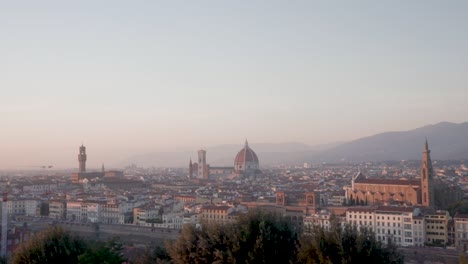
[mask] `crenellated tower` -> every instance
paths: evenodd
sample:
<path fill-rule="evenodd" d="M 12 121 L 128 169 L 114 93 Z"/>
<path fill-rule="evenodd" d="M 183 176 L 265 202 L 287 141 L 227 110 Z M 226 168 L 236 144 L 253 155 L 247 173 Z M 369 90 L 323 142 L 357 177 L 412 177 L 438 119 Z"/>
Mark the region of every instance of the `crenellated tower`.
<path fill-rule="evenodd" d="M 422 161 L 421 166 L 421 204 L 424 206 L 430 207 L 434 206 L 434 187 L 433 185 L 434 175 L 431 158 L 430 157 L 430 151 L 428 147 L 428 143 L 426 138 L 424 149 Z"/>
<path fill-rule="evenodd" d="M 86 172 L 86 161 L 87 157 L 86 152 L 86 147 L 82 144 L 79 149 L 78 159 L 79 163 L 79 173 L 83 173 Z"/>

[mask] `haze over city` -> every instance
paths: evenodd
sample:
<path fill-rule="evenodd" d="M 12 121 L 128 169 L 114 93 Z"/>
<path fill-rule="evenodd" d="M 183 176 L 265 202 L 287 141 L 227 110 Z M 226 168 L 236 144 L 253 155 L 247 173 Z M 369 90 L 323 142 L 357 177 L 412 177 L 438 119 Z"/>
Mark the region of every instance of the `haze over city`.
<path fill-rule="evenodd" d="M 203 147 L 225 144 L 242 144 L 246 137 L 253 143 L 301 142 L 312 145 L 351 140 L 387 131 L 407 130 L 444 121 L 460 123 L 468 121 L 468 109 L 466 105 L 468 56 L 468 3 L 464 1 L 399 1 L 379 2 L 371 1 L 334 3 L 306 1 L 291 2 L 275 1 L 186 1 L 155 2 L 133 1 L 81 1 L 73 3 L 57 1 L 5 1 L 0 4 L 0 90 L 1 147 L 0 168 L 24 168 L 51 164 L 57 167 L 76 167 L 77 147 L 83 143 L 88 147 L 90 167 L 98 167 L 102 162 L 114 164 L 132 155 L 160 151 L 194 150 Z"/>

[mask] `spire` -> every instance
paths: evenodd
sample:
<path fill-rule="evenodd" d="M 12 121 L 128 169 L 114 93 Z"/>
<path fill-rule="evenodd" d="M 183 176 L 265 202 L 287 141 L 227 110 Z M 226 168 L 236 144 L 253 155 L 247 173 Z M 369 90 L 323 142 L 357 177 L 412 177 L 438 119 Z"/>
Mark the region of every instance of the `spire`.
<path fill-rule="evenodd" d="M 246 137 L 245 142 L 245 146 L 248 146 L 248 141 Z"/>
<path fill-rule="evenodd" d="M 433 176 L 434 172 L 433 171 L 432 162 L 430 156 L 430 151 L 428 147 L 428 142 L 426 137 L 421 165 L 421 204 L 424 206 L 430 207 L 434 206 L 434 195 Z"/>
<path fill-rule="evenodd" d="M 102 168 L 101 169 L 103 174 L 105 171 L 104 162 L 103 164 L 102 162 Z"/>

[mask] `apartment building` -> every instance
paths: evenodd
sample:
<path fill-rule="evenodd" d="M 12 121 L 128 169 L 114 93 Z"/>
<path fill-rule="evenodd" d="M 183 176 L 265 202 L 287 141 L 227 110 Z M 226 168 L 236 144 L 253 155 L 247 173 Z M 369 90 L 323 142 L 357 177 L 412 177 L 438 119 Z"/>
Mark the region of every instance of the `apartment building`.
<path fill-rule="evenodd" d="M 212 223 L 225 224 L 233 221 L 234 220 L 232 216 L 229 215 L 234 212 L 235 208 L 229 206 L 225 206 L 207 205 L 201 208 L 201 222 L 204 223 Z"/>
<path fill-rule="evenodd" d="M 437 212 L 427 213 L 424 216 L 425 222 L 426 244 L 442 245 L 446 245 L 448 242 L 448 223 L 450 219 L 449 212 L 447 211 L 435 211 Z"/>
<path fill-rule="evenodd" d="M 64 200 L 50 200 L 49 203 L 49 218 L 60 220 L 66 219 L 66 201 Z"/>
<path fill-rule="evenodd" d="M 375 232 L 377 240 L 386 243 L 390 240 L 397 245 L 402 246 L 422 246 L 424 239 L 424 233 L 422 231 L 424 220 L 420 215 L 421 213 L 419 208 L 405 207 L 400 207 L 381 206 L 377 207 L 350 207 L 346 212 L 346 222 L 355 226 L 359 229 L 362 228 L 367 228 Z"/>
<path fill-rule="evenodd" d="M 133 209 L 133 223 L 137 225 L 145 225 L 150 222 L 158 222 L 162 223 L 161 215 L 160 212 L 162 205 L 153 203 L 148 204 L 142 205 Z"/>
<path fill-rule="evenodd" d="M 463 251 L 464 252 L 468 250 L 468 214 L 456 214 L 454 217 L 455 239 L 455 245 L 458 249 Z"/>
<path fill-rule="evenodd" d="M 82 210 L 82 201 L 67 201 L 66 204 L 66 218 L 67 220 L 76 221 L 82 221 L 87 219 L 82 216 L 82 211 L 86 209 L 84 207 Z"/>

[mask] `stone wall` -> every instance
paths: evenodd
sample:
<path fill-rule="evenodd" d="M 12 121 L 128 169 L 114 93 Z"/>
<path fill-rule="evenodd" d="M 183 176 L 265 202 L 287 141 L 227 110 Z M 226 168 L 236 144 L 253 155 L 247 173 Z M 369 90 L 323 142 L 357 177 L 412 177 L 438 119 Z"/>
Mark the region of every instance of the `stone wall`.
<path fill-rule="evenodd" d="M 156 228 L 143 226 L 131 225 L 105 224 L 84 223 L 80 223 L 40 221 L 41 222 L 28 222 L 28 227 L 34 232 L 39 232 L 48 228 L 51 226 L 61 226 L 66 230 L 88 239 L 105 241 L 117 237 L 123 242 L 126 243 L 138 245 L 151 243 L 159 245 L 164 245 L 164 241 L 176 239 L 180 233 L 180 229 Z"/>

